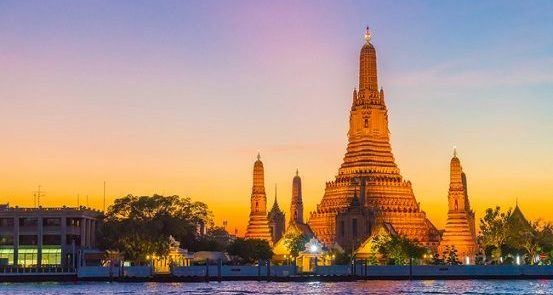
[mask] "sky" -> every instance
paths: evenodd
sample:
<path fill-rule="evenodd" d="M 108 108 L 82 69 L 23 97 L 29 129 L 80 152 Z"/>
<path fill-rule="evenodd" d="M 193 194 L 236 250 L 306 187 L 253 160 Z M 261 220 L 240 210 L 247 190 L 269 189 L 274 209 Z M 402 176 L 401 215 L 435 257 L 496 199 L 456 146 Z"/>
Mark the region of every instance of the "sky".
<path fill-rule="evenodd" d="M 370 26 L 378 57 L 379 83 L 386 92 L 393 152 L 404 178 L 411 181 L 417 199 L 435 226 L 443 227 L 446 221 L 449 162 L 455 145 L 468 179 L 469 197 L 478 219 L 489 206 L 513 207 L 516 200 L 528 218 L 552 220 L 553 188 L 553 1 L 136 1 L 0 1 L 0 203 L 22 206 L 34 206 L 33 192 L 41 185 L 43 206 L 82 205 L 103 209 L 103 184 L 106 180 L 107 204 L 124 195 L 176 194 L 207 203 L 213 212 L 217 226 L 227 220 L 229 229 L 244 233 L 248 218 L 253 164 L 259 149 L 264 165 L 269 207 L 274 201 L 274 186 L 278 184 L 278 202 L 288 215 L 292 180 L 297 167 L 302 178 L 306 220 L 323 196 L 325 182 L 333 180 L 345 151 L 351 93 L 358 82 L 358 57 L 366 24 Z"/>

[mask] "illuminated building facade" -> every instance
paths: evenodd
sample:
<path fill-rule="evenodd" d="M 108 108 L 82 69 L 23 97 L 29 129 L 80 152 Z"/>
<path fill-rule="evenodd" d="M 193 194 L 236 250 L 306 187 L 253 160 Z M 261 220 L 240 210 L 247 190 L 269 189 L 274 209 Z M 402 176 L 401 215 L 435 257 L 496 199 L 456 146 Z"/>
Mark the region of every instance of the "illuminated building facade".
<path fill-rule="evenodd" d="M 75 267 L 80 250 L 96 248 L 96 229 L 102 217 L 102 212 L 83 207 L 77 208 L 69 208 L 65 207 L 57 208 L 21 208 L 2 205 L 0 209 L 0 264 L 27 267 L 55 266 L 70 267 Z"/>

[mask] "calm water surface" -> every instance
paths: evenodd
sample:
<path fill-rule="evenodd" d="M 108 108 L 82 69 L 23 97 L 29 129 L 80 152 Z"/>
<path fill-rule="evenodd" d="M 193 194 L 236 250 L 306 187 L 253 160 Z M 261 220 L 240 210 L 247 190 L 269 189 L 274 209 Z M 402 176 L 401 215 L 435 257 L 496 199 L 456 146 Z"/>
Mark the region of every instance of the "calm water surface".
<path fill-rule="evenodd" d="M 553 294 L 553 281 L 547 280 L 516 281 L 490 280 L 465 280 L 460 281 L 371 281 L 328 283 L 315 282 L 295 283 L 259 282 L 185 283 L 98 283 L 94 282 L 66 283 L 0 283 L 0 294 L 92 294 L 98 295 L 103 294 Z"/>

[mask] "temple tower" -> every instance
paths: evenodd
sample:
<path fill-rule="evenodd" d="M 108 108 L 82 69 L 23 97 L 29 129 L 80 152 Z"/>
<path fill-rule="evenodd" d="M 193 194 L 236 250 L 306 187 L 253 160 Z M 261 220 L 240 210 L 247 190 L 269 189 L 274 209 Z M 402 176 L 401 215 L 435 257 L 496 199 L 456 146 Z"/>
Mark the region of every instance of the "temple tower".
<path fill-rule="evenodd" d="M 342 164 L 334 181 L 327 182 L 323 198 L 315 211 L 310 214 L 309 224 L 319 240 L 328 246 L 333 246 L 336 241 L 336 216 L 350 206 L 355 191 L 359 191 L 359 201 L 360 205 L 370 210 L 375 219 L 373 225 L 387 223 L 399 234 L 420 242 L 425 246 L 436 249 L 439 242 L 439 232 L 426 217 L 425 212 L 421 210 L 419 204 L 415 198 L 410 182 L 403 179 L 392 153 L 388 125 L 388 113 L 384 97 L 384 91 L 378 88 L 376 50 L 371 42 L 371 34 L 367 27 L 365 34 L 365 42 L 361 49 L 359 61 L 359 89 L 354 89 L 351 104 L 347 148 Z M 362 225 L 370 228 L 371 223 Z"/>
<path fill-rule="evenodd" d="M 266 205 L 266 197 L 264 183 L 264 169 L 262 161 L 260 159 L 260 155 L 258 152 L 257 160 L 254 164 L 253 173 L 253 183 L 251 197 L 251 209 L 249 217 L 249 221 L 245 237 L 250 238 L 262 239 L 266 240 L 270 243 L 272 243 L 272 235 L 268 223 Z"/>
<path fill-rule="evenodd" d="M 271 230 L 272 238 L 273 243 L 276 243 L 283 236 L 285 229 L 285 215 L 279 207 L 277 199 L 277 188 L 275 184 L 275 197 L 274 202 L 272 208 L 269 212 L 268 215 L 269 226 Z"/>
<path fill-rule="evenodd" d="M 292 190 L 292 195 L 290 211 L 290 218 L 289 223 L 304 224 L 303 217 L 303 211 L 302 190 L 301 177 L 299 176 L 299 172 L 300 171 L 296 170 L 296 174 L 293 179 Z"/>
<path fill-rule="evenodd" d="M 439 255 L 448 247 L 454 246 L 457 251 L 457 255 L 463 263 L 473 263 L 478 249 L 476 238 L 475 220 L 475 216 L 470 206 L 467 190 L 467 185 L 466 176 L 463 171 L 460 161 L 455 150 L 450 165 L 450 183 L 448 197 L 448 216 L 447 221 L 440 245 L 438 249 Z"/>

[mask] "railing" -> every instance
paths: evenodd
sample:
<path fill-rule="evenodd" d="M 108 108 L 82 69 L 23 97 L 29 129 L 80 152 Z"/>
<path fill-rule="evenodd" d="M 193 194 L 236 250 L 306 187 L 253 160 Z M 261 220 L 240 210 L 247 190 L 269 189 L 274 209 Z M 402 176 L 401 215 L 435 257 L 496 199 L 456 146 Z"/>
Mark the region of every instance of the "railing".
<path fill-rule="evenodd" d="M 0 276 L 5 275 L 31 275 L 35 274 L 39 275 L 58 274 L 76 274 L 76 270 L 74 268 L 66 267 L 53 266 L 35 267 L 11 266 L 4 266 L 0 268 Z"/>

